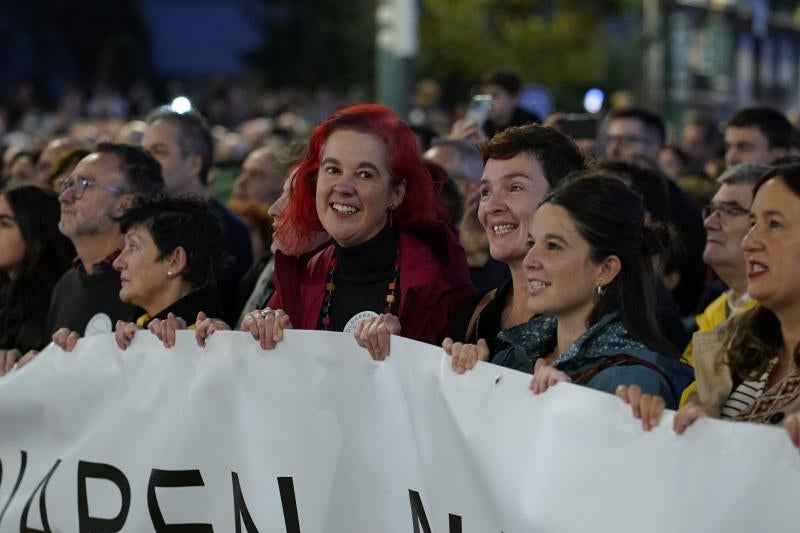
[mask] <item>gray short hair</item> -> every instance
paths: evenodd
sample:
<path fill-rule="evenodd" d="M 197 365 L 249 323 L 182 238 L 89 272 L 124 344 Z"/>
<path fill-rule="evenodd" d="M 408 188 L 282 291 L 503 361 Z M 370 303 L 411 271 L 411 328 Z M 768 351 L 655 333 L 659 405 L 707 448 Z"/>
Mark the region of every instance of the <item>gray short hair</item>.
<path fill-rule="evenodd" d="M 767 165 L 759 164 L 748 164 L 746 163 L 730 167 L 717 178 L 718 185 L 747 185 L 754 187 L 761 177 L 764 174 L 771 168 Z"/>
<path fill-rule="evenodd" d="M 178 129 L 178 136 L 176 140 L 183 158 L 194 153 L 200 155 L 202 163 L 199 175 L 202 184 L 207 186 L 209 173 L 213 160 L 213 139 L 204 117 L 194 110 L 184 113 L 175 112 L 168 106 L 161 106 L 150 113 L 145 120 L 149 126 L 157 121 L 161 120 L 175 124 Z"/>

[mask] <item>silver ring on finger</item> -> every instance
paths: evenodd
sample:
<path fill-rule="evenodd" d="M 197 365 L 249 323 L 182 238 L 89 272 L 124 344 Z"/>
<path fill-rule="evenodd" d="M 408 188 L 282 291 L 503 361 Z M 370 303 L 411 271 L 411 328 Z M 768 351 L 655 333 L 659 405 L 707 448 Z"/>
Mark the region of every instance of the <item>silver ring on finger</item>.
<path fill-rule="evenodd" d="M 271 308 L 267 307 L 260 311 L 261 318 L 265 318 L 275 313 Z"/>

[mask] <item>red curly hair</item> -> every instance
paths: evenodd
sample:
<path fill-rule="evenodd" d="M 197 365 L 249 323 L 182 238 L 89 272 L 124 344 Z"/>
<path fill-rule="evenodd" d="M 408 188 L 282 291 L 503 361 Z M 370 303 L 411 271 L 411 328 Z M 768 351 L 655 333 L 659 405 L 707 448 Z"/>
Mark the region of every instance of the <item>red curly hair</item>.
<path fill-rule="evenodd" d="M 290 200 L 281 216 L 287 231 L 286 239 L 296 244 L 309 241 L 314 231 L 324 231 L 317 214 L 315 201 L 317 177 L 325 141 L 336 130 L 350 130 L 374 135 L 381 139 L 386 148 L 387 164 L 393 184 L 397 184 L 405 180 L 406 188 L 404 199 L 394 212 L 394 223 L 397 227 L 412 230 L 421 230 L 439 224 L 446 216 L 446 209 L 437 197 L 432 179 L 419 152 L 416 138 L 411 128 L 388 108 L 380 105 L 364 104 L 346 108 L 338 111 L 315 127 L 310 136 L 307 148 L 302 159 L 294 169 L 295 179 Z"/>

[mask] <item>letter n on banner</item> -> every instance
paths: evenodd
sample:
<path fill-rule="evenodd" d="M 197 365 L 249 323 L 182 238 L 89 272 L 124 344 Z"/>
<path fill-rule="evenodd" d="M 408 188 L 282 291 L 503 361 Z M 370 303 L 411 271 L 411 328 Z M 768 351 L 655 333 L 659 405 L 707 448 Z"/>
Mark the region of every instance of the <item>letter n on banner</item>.
<path fill-rule="evenodd" d="M 287 533 L 300 533 L 299 519 L 292 477 L 277 477 L 285 524 Z M 236 519 L 235 529 L 236 533 L 241 533 L 241 522 L 244 521 L 245 526 L 247 533 L 259 533 L 250 514 L 244 499 L 241 488 L 237 472 L 231 472 L 232 477 L 234 504 L 234 511 Z"/>
<path fill-rule="evenodd" d="M 299 519 L 295 492 L 292 477 L 278 477 L 278 483 L 285 523 L 287 533 L 300 533 Z"/>
<path fill-rule="evenodd" d="M 234 507 L 234 513 L 236 518 L 235 529 L 236 533 L 241 533 L 242 530 L 241 523 L 243 519 L 247 533 L 259 533 L 250 514 L 243 496 L 239 479 L 238 473 L 231 471 L 233 489 Z"/>
<path fill-rule="evenodd" d="M 409 489 L 409 495 L 414 533 L 420 533 L 420 525 L 422 528 L 423 533 L 432 533 L 419 493 Z M 461 517 L 457 515 L 449 514 L 449 533 L 462 533 L 462 521 Z"/>

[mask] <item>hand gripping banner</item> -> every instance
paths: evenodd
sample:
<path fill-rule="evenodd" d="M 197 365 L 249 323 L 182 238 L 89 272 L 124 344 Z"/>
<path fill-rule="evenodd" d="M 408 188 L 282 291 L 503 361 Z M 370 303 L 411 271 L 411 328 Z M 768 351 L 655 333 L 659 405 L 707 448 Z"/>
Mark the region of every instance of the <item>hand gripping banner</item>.
<path fill-rule="evenodd" d="M 530 394 L 527 375 L 483 363 L 461 377 L 452 371 L 442 349 L 393 336 L 391 357 L 376 363 L 346 334 L 291 330 L 275 351 L 262 351 L 246 333 L 217 332 L 204 349 L 196 346 L 191 332 L 180 332 L 175 348 L 165 350 L 150 332 L 139 332 L 126 352 L 119 350 L 110 334 L 81 340 L 72 354 L 51 345 L 29 365 L 0 379 L 0 532 L 236 532 L 339 533 L 576 532 L 797 531 L 796 507 L 800 493 L 800 456 L 782 429 L 701 419 L 680 438 L 671 431 L 671 412 L 652 433 L 644 433 L 626 405 L 613 396 L 563 383 L 537 397 Z"/>

